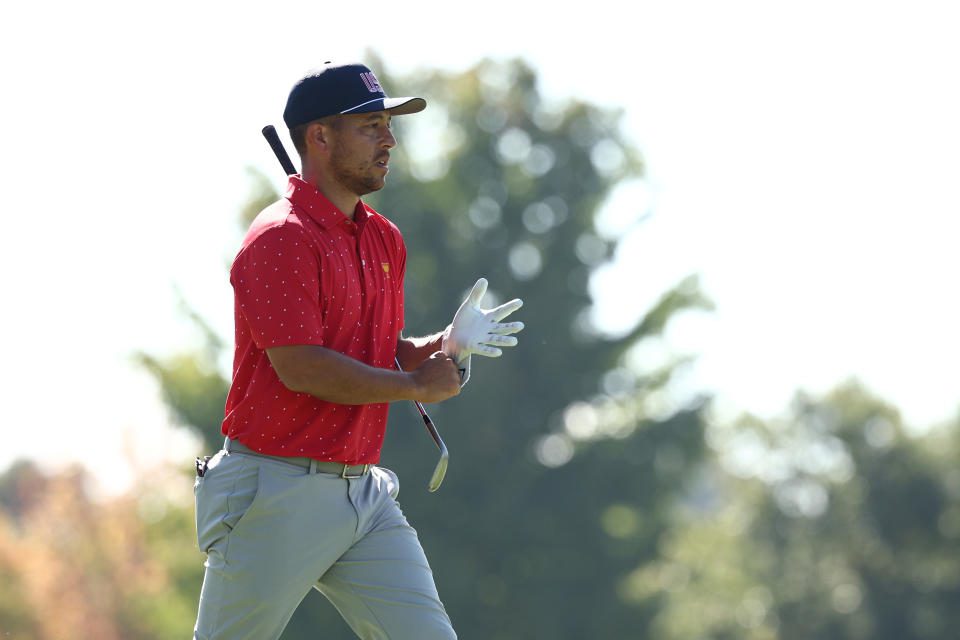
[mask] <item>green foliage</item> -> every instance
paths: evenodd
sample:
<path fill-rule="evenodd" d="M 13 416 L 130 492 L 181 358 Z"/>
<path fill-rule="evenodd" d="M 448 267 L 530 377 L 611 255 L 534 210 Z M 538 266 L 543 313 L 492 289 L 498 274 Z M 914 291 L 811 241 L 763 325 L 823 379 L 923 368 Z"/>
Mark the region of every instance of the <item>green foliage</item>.
<path fill-rule="evenodd" d="M 517 61 L 499 64 L 487 61 L 462 74 L 421 73 L 395 83 L 407 92 L 430 96 L 427 113 L 394 120 L 399 141 L 387 187 L 370 201 L 401 228 L 408 246 L 406 335 L 423 334 L 442 329 L 478 276 L 491 281 L 488 303 L 514 296 L 524 298 L 522 345 L 496 362 L 475 358 L 473 379 L 463 396 L 431 409 L 452 451 L 453 461 L 443 491 L 431 496 L 423 490 L 435 452 L 409 407 L 394 407 L 383 461 L 402 472 L 404 509 L 419 529 L 450 613 L 467 638 L 584 637 L 647 624 L 649 610 L 626 603 L 616 590 L 617 579 L 656 553 L 655 538 L 670 519 L 670 503 L 685 490 L 682 469 L 702 456 L 702 423 L 698 408 L 648 418 L 646 401 L 669 381 L 671 370 L 642 379 L 623 372 L 623 355 L 632 343 L 661 331 L 671 316 L 685 309 L 709 307 L 692 278 L 667 293 L 627 339 L 605 339 L 588 320 L 592 302 L 587 287 L 590 272 L 611 258 L 613 246 L 593 225 L 597 210 L 618 181 L 640 175 L 643 164 L 619 131 L 619 114 L 581 102 L 546 104 L 540 96 L 532 69 Z M 209 352 L 160 359 L 143 355 L 140 360 L 160 380 L 167 400 L 181 421 L 199 431 L 212 449 L 219 445 L 219 427 L 227 384 L 215 372 L 216 339 L 208 334 Z M 343 628 L 329 607 L 300 608 L 285 637 L 309 637 L 309 628 Z M 276 197 L 267 179 L 255 173 L 250 203 L 241 214 L 244 222 Z M 597 420 L 592 436 L 572 439 L 563 426 L 570 409 Z M 616 368 L 621 378 L 616 398 L 602 391 L 604 376 Z M 554 610 L 556 598 L 577 598 L 581 605 L 557 617 Z"/>
<path fill-rule="evenodd" d="M 192 353 L 182 353 L 162 359 L 158 359 L 146 354 L 138 354 L 138 361 L 160 381 L 164 399 L 181 423 L 191 428 L 201 436 L 208 450 L 218 450 L 224 442 L 220 430 L 229 383 L 215 368 L 215 362 Z"/>
<path fill-rule="evenodd" d="M 671 374 L 643 379 L 629 376 L 617 399 L 604 392 L 602 381 L 611 370 L 623 367 L 624 352 L 637 341 L 660 332 L 671 316 L 685 309 L 709 307 L 692 278 L 666 294 L 627 339 L 605 339 L 589 322 L 588 274 L 611 257 L 613 245 L 600 237 L 594 225 L 597 210 L 617 181 L 639 175 L 643 165 L 618 130 L 618 115 L 581 102 L 548 106 L 539 96 L 534 73 L 522 63 L 485 63 L 463 74 L 422 74 L 396 83 L 410 92 L 429 96 L 434 120 L 396 119 L 399 145 L 387 187 L 374 204 L 402 228 L 408 247 L 406 334 L 425 334 L 443 327 L 477 276 L 488 277 L 494 298 L 523 297 L 526 306 L 517 314 L 527 325 L 518 347 L 496 362 L 475 357 L 473 378 L 462 396 L 430 409 L 451 451 L 451 466 L 443 490 L 431 496 L 422 491 L 434 456 L 415 415 L 403 406 L 394 409 L 383 461 L 400 471 L 406 487 L 401 498 L 408 517 L 419 528 L 448 610 L 464 637 L 509 638 L 615 636 L 624 629 L 643 629 L 651 611 L 625 601 L 615 586 L 632 568 L 656 556 L 656 537 L 670 521 L 670 504 L 685 492 L 684 464 L 695 465 L 703 452 L 702 421 L 697 407 L 655 419 L 647 415 L 645 399 L 665 385 Z M 596 423 L 592 435 L 570 436 L 568 425 L 578 415 Z M 559 612 L 557 602 L 578 603 Z"/>
<path fill-rule="evenodd" d="M 960 598 L 960 487 L 955 469 L 957 451 L 950 436 L 960 433 L 960 424 L 919 439 L 908 435 L 897 411 L 853 382 L 820 399 L 799 394 L 787 420 L 766 422 L 747 417 L 736 424 L 717 426 L 713 437 L 721 462 L 729 473 L 720 487 L 724 498 L 716 509 L 690 514 L 690 525 L 671 532 L 664 559 L 657 565 L 660 572 L 671 566 L 684 575 L 683 589 L 670 590 L 658 622 L 668 638 L 728 637 L 797 639 L 806 638 L 935 639 L 950 637 L 960 620 L 955 604 Z M 716 556 L 705 564 L 699 537 L 707 530 Z M 688 612 L 692 606 L 712 613 L 691 622 Z"/>
<path fill-rule="evenodd" d="M 434 495 L 424 489 L 437 455 L 412 407 L 394 406 L 382 461 L 402 475 L 402 508 L 420 533 L 443 598 L 462 638 L 651 638 L 655 640 L 857 638 L 884 640 L 947 638 L 960 622 L 960 472 L 960 424 L 919 438 L 908 433 L 897 411 L 852 382 L 821 399 L 799 394 L 787 419 L 766 421 L 751 417 L 706 427 L 700 402 L 671 406 L 666 388 L 681 359 L 645 376 L 626 368 L 632 345 L 660 334 L 679 312 L 712 308 L 693 276 L 672 287 L 623 338 L 605 338 L 590 322 L 589 274 L 611 257 L 613 247 L 594 227 L 596 211 L 616 181 L 640 174 L 643 165 L 618 131 L 618 114 L 583 103 L 545 104 L 537 91 L 535 74 L 522 63 L 484 63 L 461 74 L 422 73 L 395 82 L 406 93 L 428 95 L 430 106 L 425 113 L 395 120 L 399 144 L 387 185 L 372 204 L 400 226 L 408 245 L 406 334 L 424 334 L 442 328 L 479 275 L 491 281 L 489 303 L 518 295 L 527 303 L 517 316 L 527 324 L 519 346 L 496 361 L 475 358 L 472 381 L 460 397 L 429 408 L 452 453 L 445 486 Z M 210 331 L 204 352 L 141 360 L 161 380 L 167 400 L 182 422 L 202 432 L 211 451 L 220 445 L 219 427 L 227 384 L 213 367 L 222 345 Z M 185 538 L 190 513 L 184 512 L 152 524 L 149 543 L 167 566 L 184 603 L 196 600 L 199 566 Z M 334 610 L 313 593 L 292 619 L 284 638 L 352 637 Z M 264 177 L 258 176 L 243 221 L 276 196 Z M 0 483 L 0 499 L 11 505 L 11 492 Z"/>

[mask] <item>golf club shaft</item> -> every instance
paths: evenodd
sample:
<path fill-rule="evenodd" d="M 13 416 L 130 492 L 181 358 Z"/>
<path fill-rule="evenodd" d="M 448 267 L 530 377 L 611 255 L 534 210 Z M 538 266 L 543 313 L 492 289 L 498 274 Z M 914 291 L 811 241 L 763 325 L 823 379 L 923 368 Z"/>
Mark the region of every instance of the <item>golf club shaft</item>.
<path fill-rule="evenodd" d="M 424 408 L 421 402 L 417 400 L 413 400 L 413 401 L 421 416 L 427 429 L 438 448 L 442 451 L 445 450 L 445 446 L 434 424 Z M 398 358 L 395 358 L 395 362 L 398 370 L 403 371 Z"/>

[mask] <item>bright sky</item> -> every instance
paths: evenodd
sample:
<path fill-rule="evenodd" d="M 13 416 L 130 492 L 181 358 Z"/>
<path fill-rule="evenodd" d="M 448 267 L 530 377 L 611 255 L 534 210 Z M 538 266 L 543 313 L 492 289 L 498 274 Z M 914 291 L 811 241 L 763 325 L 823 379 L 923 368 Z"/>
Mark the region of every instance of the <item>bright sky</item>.
<path fill-rule="evenodd" d="M 626 130 L 648 160 L 647 182 L 622 191 L 605 212 L 608 233 L 620 232 L 634 214 L 652 215 L 625 235 L 620 261 L 595 279 L 599 321 L 613 331 L 627 327 L 665 288 L 695 271 L 719 308 L 708 318 L 686 318 L 667 334 L 672 347 L 701 354 L 685 383 L 692 389 L 713 390 L 725 408 L 771 415 L 783 410 L 798 387 L 820 392 L 853 375 L 902 408 L 908 419 L 922 427 L 957 415 L 960 308 L 955 282 L 960 267 L 955 232 L 960 206 L 960 85 L 955 81 L 960 48 L 952 2 L 595 1 L 566 13 L 555 3 L 495 1 L 457 8 L 440 1 L 335 8 L 317 2 L 93 2 L 18 3 L 6 9 L 0 27 L 6 132 L 0 150 L 0 200 L 7 210 L 3 236 L 0 329 L 5 337 L 0 467 L 23 455 L 54 463 L 77 458 L 98 467 L 126 448 L 145 458 L 180 455 L 186 447 L 169 427 L 152 382 L 129 363 L 138 348 L 160 355 L 189 345 L 193 335 L 177 313 L 173 285 L 226 337 L 231 336 L 231 296 L 225 270 L 238 242 L 237 209 L 248 193 L 247 165 L 280 174 L 258 131 L 268 121 L 279 125 L 287 89 L 306 69 L 325 60 L 359 58 L 372 47 L 396 73 L 439 67 L 463 70 L 483 58 L 523 57 L 540 72 L 545 92 L 553 98 L 575 97 L 624 110 Z"/>

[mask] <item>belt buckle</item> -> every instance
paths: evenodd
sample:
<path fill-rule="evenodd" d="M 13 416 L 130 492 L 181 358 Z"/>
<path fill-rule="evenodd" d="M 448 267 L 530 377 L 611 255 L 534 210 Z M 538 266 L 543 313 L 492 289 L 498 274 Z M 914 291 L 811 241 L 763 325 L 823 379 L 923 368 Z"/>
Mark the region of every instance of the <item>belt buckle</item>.
<path fill-rule="evenodd" d="M 348 474 L 347 472 L 351 465 L 344 464 L 343 469 L 340 475 L 341 479 L 355 479 L 362 478 L 367 472 L 369 468 L 369 464 L 362 465 L 362 471 L 357 475 Z"/>

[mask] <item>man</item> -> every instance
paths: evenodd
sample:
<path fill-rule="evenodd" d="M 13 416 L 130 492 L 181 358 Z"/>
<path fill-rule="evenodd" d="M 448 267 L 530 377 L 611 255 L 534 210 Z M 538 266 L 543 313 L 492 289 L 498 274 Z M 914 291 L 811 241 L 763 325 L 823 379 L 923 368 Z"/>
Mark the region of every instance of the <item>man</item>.
<path fill-rule="evenodd" d="M 225 449 L 199 467 L 196 483 L 198 544 L 208 557 L 194 639 L 277 639 L 300 602 L 312 587 L 324 593 L 359 637 L 424 640 L 457 637 L 438 595 L 422 546 L 397 505 L 398 478 L 378 464 L 390 401 L 438 402 L 456 395 L 468 377 L 471 354 L 500 356 L 500 347 L 515 345 L 522 323 L 499 322 L 523 303 L 517 299 L 490 311 L 478 308 L 487 283 L 480 279 L 445 331 L 425 338 L 403 338 L 403 282 L 407 255 L 399 229 L 363 202 L 360 197 L 383 188 L 395 142 L 390 118 L 423 110 L 427 104 L 420 98 L 388 98 L 369 67 L 327 64 L 292 87 L 283 117 L 302 161 L 302 174 L 290 177 L 286 197 L 266 208 L 252 223 L 230 272 L 235 295 L 236 355 L 224 422 Z"/>

